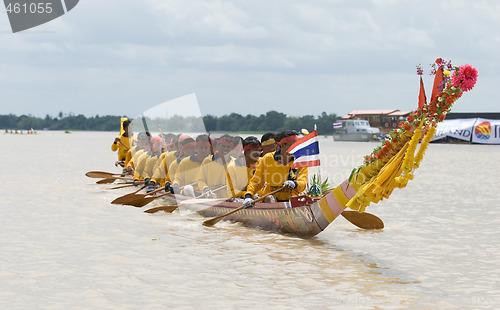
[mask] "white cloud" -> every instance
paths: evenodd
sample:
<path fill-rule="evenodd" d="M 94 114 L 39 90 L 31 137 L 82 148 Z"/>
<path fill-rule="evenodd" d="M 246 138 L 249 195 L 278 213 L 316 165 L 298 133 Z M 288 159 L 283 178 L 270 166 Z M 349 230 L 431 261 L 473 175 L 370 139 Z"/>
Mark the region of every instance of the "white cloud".
<path fill-rule="evenodd" d="M 170 0 L 149 0 L 149 11 L 153 13 L 158 20 L 158 25 L 171 37 L 176 37 L 189 35 L 202 36 L 208 35 L 213 36 L 220 36 L 224 38 L 251 39 L 262 37 L 267 35 L 266 30 L 252 23 L 253 17 L 246 12 L 241 8 L 236 6 L 233 2 L 217 0 L 213 1 L 206 1 L 186 0 L 182 1 Z"/>
<path fill-rule="evenodd" d="M 500 63 L 497 55 L 500 45 L 499 22 L 500 3 L 482 0 L 474 1 L 449 0 L 441 1 L 373 1 L 277 0 L 273 1 L 171 0 L 110 0 L 104 1 L 86 0 L 62 17 L 26 33 L 0 35 L 0 90 L 3 102 L 8 102 L 4 113 L 56 114 L 60 111 L 90 114 L 138 114 L 143 106 L 147 107 L 190 93 L 196 93 L 203 113 L 221 114 L 233 112 L 261 114 L 272 108 L 293 115 L 299 115 L 307 103 L 309 115 L 323 112 L 343 114 L 354 108 L 389 108 L 410 109 L 415 106 L 418 87 L 415 66 L 420 63 L 425 67 L 438 57 L 452 59 L 455 64 L 470 63 L 479 68 L 479 86 L 459 101 L 456 109 L 496 111 L 492 92 L 499 80 L 497 74 Z M 0 15 L 0 25 L 6 25 L 6 16 Z"/>

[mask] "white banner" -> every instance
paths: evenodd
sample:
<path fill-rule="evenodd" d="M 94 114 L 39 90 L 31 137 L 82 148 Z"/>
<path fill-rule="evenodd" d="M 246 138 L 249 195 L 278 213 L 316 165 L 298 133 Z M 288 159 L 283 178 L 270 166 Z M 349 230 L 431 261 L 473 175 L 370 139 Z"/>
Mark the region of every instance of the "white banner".
<path fill-rule="evenodd" d="M 472 143 L 493 144 L 500 144 L 500 120 L 496 120 L 477 118 L 474 128 L 472 139 Z"/>
<path fill-rule="evenodd" d="M 447 137 L 447 136 L 470 142 L 471 140 L 471 136 L 473 132 L 473 128 L 477 118 L 470 118 L 468 119 L 461 119 L 445 120 L 437 125 L 436 133 L 432 139 L 432 141 L 438 140 Z"/>

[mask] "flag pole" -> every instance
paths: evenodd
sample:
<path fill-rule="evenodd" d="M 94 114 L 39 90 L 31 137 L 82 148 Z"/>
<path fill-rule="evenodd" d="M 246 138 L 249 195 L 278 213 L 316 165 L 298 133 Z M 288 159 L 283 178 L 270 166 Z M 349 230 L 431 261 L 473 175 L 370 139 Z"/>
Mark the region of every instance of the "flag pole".
<path fill-rule="evenodd" d="M 318 183 L 321 189 L 321 172 L 320 165 L 318 165 Z M 317 126 L 318 125 L 314 124 L 314 131 L 317 131 Z"/>

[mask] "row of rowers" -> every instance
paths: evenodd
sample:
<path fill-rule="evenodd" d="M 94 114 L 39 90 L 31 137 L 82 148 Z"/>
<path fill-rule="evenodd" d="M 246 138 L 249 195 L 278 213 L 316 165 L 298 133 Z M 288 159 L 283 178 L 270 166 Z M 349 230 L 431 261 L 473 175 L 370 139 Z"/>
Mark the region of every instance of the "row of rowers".
<path fill-rule="evenodd" d="M 124 156 L 121 161 L 125 169 L 134 175 L 134 181 L 144 181 L 148 187 L 147 191 L 151 192 L 160 186 L 173 193 L 196 197 L 200 195 L 210 198 L 230 198 L 235 201 L 243 200 L 248 207 L 252 199 L 284 187 L 280 192 L 266 198 L 265 202 L 282 201 L 287 201 L 290 196 L 296 196 L 305 191 L 307 183 L 308 168 L 292 168 L 294 156 L 286 152 L 293 143 L 298 140 L 297 131 L 285 131 L 277 134 L 269 133 L 265 134 L 260 142 L 257 137 L 251 136 L 244 138 L 224 135 L 217 139 L 213 139 L 207 135 L 200 135 L 195 138 L 185 134 L 179 135 L 170 134 L 151 137 L 144 132 L 137 135 L 137 143 Z"/>

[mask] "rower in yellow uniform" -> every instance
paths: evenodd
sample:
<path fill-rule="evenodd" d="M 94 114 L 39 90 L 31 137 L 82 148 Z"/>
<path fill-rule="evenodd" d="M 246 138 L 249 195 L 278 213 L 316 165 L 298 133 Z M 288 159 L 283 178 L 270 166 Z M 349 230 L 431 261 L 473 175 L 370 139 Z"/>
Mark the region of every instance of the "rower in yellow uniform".
<path fill-rule="evenodd" d="M 166 191 L 172 191 L 170 187 L 172 179 L 175 174 L 175 168 L 177 167 L 177 163 L 174 168 L 173 166 L 171 172 L 169 169 L 173 162 L 178 161 L 180 162 L 183 157 L 180 156 L 179 141 L 179 135 L 171 135 L 169 139 L 169 134 L 167 134 L 167 151 L 162 154 L 154 169 L 153 177 L 151 179 L 150 184 L 148 187 L 147 192 L 151 192 L 158 186 L 164 186 Z M 187 135 L 182 135 L 184 140 L 188 138 L 191 140 L 186 140 L 186 144 L 195 141 Z M 187 156 L 191 155 L 191 152 L 187 155 Z"/>
<path fill-rule="evenodd" d="M 180 187 L 184 187 L 182 194 L 192 196 L 196 196 L 200 194 L 200 191 L 197 184 L 197 178 L 201 164 L 206 157 L 210 154 L 210 147 L 208 135 L 199 135 L 194 143 L 193 143 L 197 152 L 183 159 L 175 170 L 175 175 L 172 183 L 173 191 L 177 194 L 181 193 Z M 169 169 L 175 164 L 174 162 Z"/>
<path fill-rule="evenodd" d="M 175 175 L 176 170 L 183 159 L 190 156 L 196 152 L 196 144 L 194 139 L 190 136 L 186 134 L 179 135 L 179 151 L 173 154 L 169 153 L 165 158 L 164 164 L 167 164 L 166 168 L 165 191 L 169 191 L 170 190 L 173 194 L 173 188 L 171 188 Z M 170 164 L 167 163 L 171 160 Z"/>
<path fill-rule="evenodd" d="M 234 136 L 230 137 L 230 139 L 232 142 L 232 149 L 229 154 L 231 157 L 235 158 L 241 156 L 243 153 L 243 149 L 242 145 L 243 139 L 239 136 Z"/>
<path fill-rule="evenodd" d="M 126 172 L 132 174 L 134 173 L 135 166 L 134 162 L 137 162 L 137 158 L 143 153 L 145 148 L 149 145 L 150 137 L 150 133 L 148 132 L 140 132 L 137 136 L 137 142 L 135 146 L 133 145 L 126 155 L 125 162 L 124 171 L 128 171 Z"/>
<path fill-rule="evenodd" d="M 253 136 L 249 136 L 243 140 L 243 155 L 238 157 L 228 164 L 227 170 L 229 179 L 225 181 L 228 183 L 227 192 L 228 196 L 233 198 L 233 201 L 244 198 L 246 193 L 249 181 L 255 173 L 256 165 L 260 157 L 261 151 L 261 144 L 257 138 Z"/>
<path fill-rule="evenodd" d="M 170 143 L 167 147 L 169 151 L 165 156 L 164 163 L 165 167 L 168 169 L 172 163 L 173 162 L 179 157 L 179 154 L 181 150 L 181 142 L 184 141 L 179 138 L 183 135 L 179 135 L 172 137 Z M 195 141 L 193 140 L 193 138 L 191 142 Z"/>
<path fill-rule="evenodd" d="M 131 140 L 133 136 L 132 127 L 133 127 L 131 121 L 125 118 L 122 118 L 121 128 L 119 136 L 115 138 L 114 142 L 111 146 L 111 150 L 114 152 L 118 151 L 117 156 L 118 154 L 118 160 L 115 164 L 115 166 L 121 165 L 120 166 L 124 167 L 125 160 L 127 151 L 129 151 L 131 147 Z"/>
<path fill-rule="evenodd" d="M 170 133 L 161 135 L 159 136 L 163 138 L 162 146 L 163 145 L 161 152 L 162 152 L 155 164 L 153 168 L 153 173 L 151 178 L 146 192 L 148 193 L 154 191 L 157 186 L 164 186 L 167 179 L 168 171 L 168 167 L 165 158 L 171 153 L 175 154 L 176 153 L 168 150 L 172 150 L 172 139 L 177 136 Z M 175 159 L 175 155 L 169 162 L 169 163 Z"/>
<path fill-rule="evenodd" d="M 161 141 L 161 137 L 152 137 L 149 142 L 140 155 L 133 159 L 135 167 L 133 177 L 134 181 L 145 180 L 146 185 L 150 184 L 149 183 L 150 177 L 146 177 L 147 174 L 146 169 L 149 168 L 148 163 L 151 160 L 149 159 L 157 154 L 153 150 L 153 146 L 160 141 Z"/>
<path fill-rule="evenodd" d="M 278 142 L 278 150 L 267 154 L 261 158 L 254 174 L 248 185 L 243 206 L 247 208 L 252 206 L 252 199 L 254 194 L 265 185 L 263 192 L 263 196 L 284 186 L 286 188 L 272 196 L 267 196 L 264 202 L 288 201 L 290 197 L 299 195 L 306 189 L 308 172 L 308 168 L 292 168 L 294 159 L 293 155 L 287 152 L 288 148 L 298 140 L 296 131 L 287 130 L 278 134 L 276 138 Z"/>
<path fill-rule="evenodd" d="M 207 198 L 227 197 L 225 188 L 226 180 L 226 172 L 227 166 L 231 161 L 232 159 L 229 154 L 234 147 L 234 143 L 227 134 L 216 140 L 217 142 L 214 154 L 208 156 L 203 160 L 197 179 L 198 188 L 200 189 Z"/>
<path fill-rule="evenodd" d="M 262 152 L 261 156 L 263 156 L 267 154 L 267 153 L 274 152 L 276 151 L 276 147 L 275 134 L 271 132 L 267 132 L 269 133 L 265 133 L 261 138 Z"/>
<path fill-rule="evenodd" d="M 139 157 L 139 161 L 138 166 L 134 174 L 134 180 L 138 179 L 141 180 L 145 180 L 145 185 L 149 185 L 149 184 L 154 172 L 154 167 L 156 167 L 162 153 L 162 150 L 165 146 L 162 139 L 158 136 L 154 136 L 156 137 L 151 138 L 151 146 L 149 151 L 145 153 L 146 155 Z"/>

